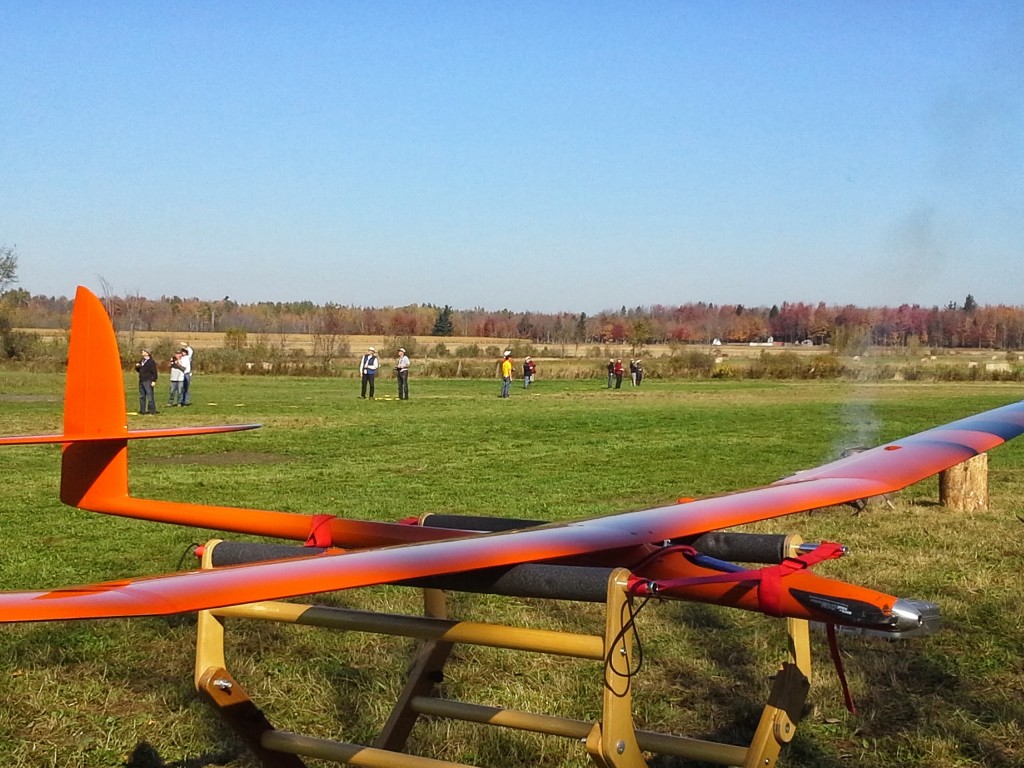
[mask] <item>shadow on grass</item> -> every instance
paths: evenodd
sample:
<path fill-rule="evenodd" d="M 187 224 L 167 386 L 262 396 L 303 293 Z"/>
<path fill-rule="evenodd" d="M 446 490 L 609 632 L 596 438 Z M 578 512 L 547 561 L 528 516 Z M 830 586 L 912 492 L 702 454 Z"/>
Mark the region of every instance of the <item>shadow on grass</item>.
<path fill-rule="evenodd" d="M 207 766 L 224 766 L 240 757 L 244 750 L 240 747 L 211 753 L 168 763 L 164 761 L 155 747 L 145 741 L 138 743 L 125 764 L 125 768 L 207 768 Z"/>
<path fill-rule="evenodd" d="M 922 642 L 891 649 L 860 647 L 850 654 L 864 676 L 866 692 L 859 697 L 858 706 L 865 713 L 857 727 L 857 740 L 876 745 L 905 741 L 908 733 L 916 733 L 915 743 L 941 743 L 947 751 L 944 759 L 962 763 L 984 765 L 988 768 L 1016 768 L 1024 763 L 1024 737 L 1018 724 L 1024 720 L 1024 706 L 1021 702 L 1020 661 L 1008 657 L 992 662 L 1002 668 L 991 673 L 979 667 L 988 655 L 984 650 L 966 648 L 959 653 L 936 649 Z M 917 754 L 918 759 L 930 759 L 930 754 Z M 972 616 L 985 610 L 979 608 L 971 611 Z M 980 624 L 984 619 L 979 615 L 976 620 Z"/>

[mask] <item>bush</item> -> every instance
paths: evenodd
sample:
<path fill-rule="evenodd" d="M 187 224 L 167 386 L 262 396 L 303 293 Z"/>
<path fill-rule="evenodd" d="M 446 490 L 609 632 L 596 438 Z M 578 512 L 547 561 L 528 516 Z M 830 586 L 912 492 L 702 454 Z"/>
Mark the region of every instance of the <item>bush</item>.
<path fill-rule="evenodd" d="M 825 379 L 840 378 L 847 372 L 845 366 L 837 356 L 830 354 L 817 355 L 806 360 L 794 351 L 770 352 L 764 350 L 759 357 L 746 371 L 746 377 L 756 379 Z"/>
<path fill-rule="evenodd" d="M 38 337 L 34 334 L 6 329 L 0 327 L 0 358 L 10 360 L 27 361 L 34 358 L 40 345 Z"/>
<path fill-rule="evenodd" d="M 462 347 L 456 350 L 455 355 L 458 358 L 476 358 L 481 357 L 483 353 L 479 345 L 474 343 Z"/>
<path fill-rule="evenodd" d="M 837 379 L 842 377 L 846 373 L 846 368 L 842 361 L 838 356 L 831 354 L 820 354 L 811 358 L 810 367 L 807 372 L 807 378 L 824 379 Z"/>
<path fill-rule="evenodd" d="M 230 328 L 224 331 L 224 344 L 225 348 L 236 350 L 241 350 L 245 348 L 247 344 L 247 332 L 242 328 Z"/>
<path fill-rule="evenodd" d="M 674 355 L 665 360 L 659 360 L 654 372 L 657 377 L 674 376 L 701 377 L 710 376 L 716 367 L 715 358 L 713 354 L 693 350 L 689 350 L 678 355 Z"/>
<path fill-rule="evenodd" d="M 414 336 L 405 335 L 386 336 L 382 341 L 381 348 L 377 351 L 387 358 L 397 358 L 397 351 L 400 349 L 405 349 L 406 353 L 410 358 L 414 358 L 418 357 L 420 352 L 419 343 Z"/>

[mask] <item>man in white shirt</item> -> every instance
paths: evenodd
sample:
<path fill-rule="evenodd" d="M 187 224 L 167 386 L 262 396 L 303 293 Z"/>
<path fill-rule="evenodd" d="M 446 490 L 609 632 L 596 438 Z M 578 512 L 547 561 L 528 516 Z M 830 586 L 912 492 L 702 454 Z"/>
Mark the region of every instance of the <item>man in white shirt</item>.
<path fill-rule="evenodd" d="M 181 387 L 181 406 L 187 406 L 191 405 L 191 386 L 192 370 L 193 350 L 187 342 L 181 342 L 179 363 L 183 372 L 183 379 Z"/>
<path fill-rule="evenodd" d="M 374 347 L 370 345 L 366 354 L 362 356 L 360 365 L 361 377 L 361 397 L 365 399 L 369 389 L 369 398 L 374 399 L 374 391 L 375 377 L 379 367 L 379 361 Z"/>

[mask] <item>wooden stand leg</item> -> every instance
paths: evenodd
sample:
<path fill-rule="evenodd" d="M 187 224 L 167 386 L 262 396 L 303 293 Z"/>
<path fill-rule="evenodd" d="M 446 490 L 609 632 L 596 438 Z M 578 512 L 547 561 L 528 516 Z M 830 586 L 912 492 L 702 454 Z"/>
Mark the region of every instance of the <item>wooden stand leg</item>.
<path fill-rule="evenodd" d="M 647 764 L 638 745 L 632 715 L 632 680 L 635 631 L 633 626 L 631 605 L 626 591 L 630 574 L 626 569 L 615 569 L 609 578 L 605 635 L 605 658 L 602 720 L 594 726 L 586 741 L 587 750 L 596 764 L 602 768 L 646 768 Z"/>
<path fill-rule="evenodd" d="M 443 669 L 454 646 L 452 642 L 436 640 L 426 640 L 421 642 L 409 669 L 407 682 L 396 703 L 388 720 L 375 741 L 374 747 L 399 752 L 403 750 L 419 715 L 412 707 L 412 702 L 418 697 L 432 696 L 443 678 Z M 441 590 L 425 589 L 424 594 L 424 614 L 432 618 L 447 618 L 445 594 Z"/>

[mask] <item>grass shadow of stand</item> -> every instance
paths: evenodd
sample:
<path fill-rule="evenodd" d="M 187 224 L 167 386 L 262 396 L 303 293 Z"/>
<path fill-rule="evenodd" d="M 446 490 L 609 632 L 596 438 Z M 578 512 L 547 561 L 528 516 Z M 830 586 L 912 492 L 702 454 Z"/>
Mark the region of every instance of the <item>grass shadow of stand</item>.
<path fill-rule="evenodd" d="M 137 745 L 124 764 L 125 768 L 206 768 L 210 766 L 224 766 L 239 758 L 244 753 L 244 748 L 239 746 L 199 756 L 171 762 L 164 761 L 157 749 L 144 740 Z"/>

